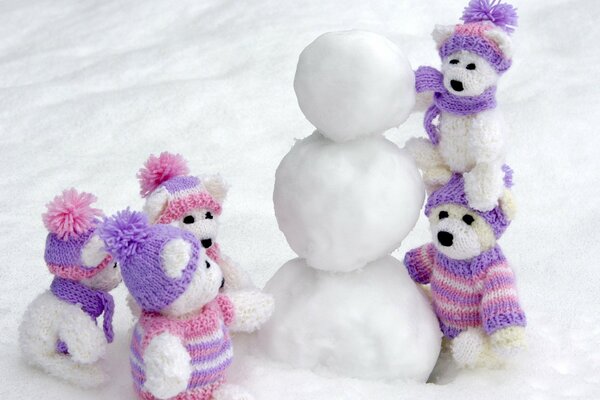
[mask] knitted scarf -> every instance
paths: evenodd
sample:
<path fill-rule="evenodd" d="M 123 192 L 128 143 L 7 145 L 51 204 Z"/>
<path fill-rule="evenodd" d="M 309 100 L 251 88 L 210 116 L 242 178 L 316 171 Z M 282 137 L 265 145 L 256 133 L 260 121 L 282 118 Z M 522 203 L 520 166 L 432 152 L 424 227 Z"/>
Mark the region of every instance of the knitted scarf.
<path fill-rule="evenodd" d="M 415 85 L 417 93 L 428 91 L 434 91 L 433 103 L 425 113 L 424 123 L 425 129 L 432 143 L 436 146 L 439 142 L 439 129 L 433 122 L 436 117 L 443 111 L 459 115 L 472 115 L 496 107 L 496 101 L 495 97 L 496 87 L 491 87 L 478 96 L 458 96 L 451 93 L 444 86 L 442 73 L 431 67 L 420 66 L 415 73 L 416 85 Z"/>
<path fill-rule="evenodd" d="M 63 278 L 56 276 L 52 282 L 50 289 L 53 294 L 60 300 L 76 305 L 81 305 L 82 310 L 88 314 L 94 321 L 104 313 L 103 330 L 108 343 L 113 342 L 114 334 L 112 325 L 112 321 L 114 310 L 114 302 L 112 296 L 106 292 L 92 289 L 76 281 Z M 67 352 L 66 344 L 60 340 L 57 346 L 57 351 L 66 354 Z"/>

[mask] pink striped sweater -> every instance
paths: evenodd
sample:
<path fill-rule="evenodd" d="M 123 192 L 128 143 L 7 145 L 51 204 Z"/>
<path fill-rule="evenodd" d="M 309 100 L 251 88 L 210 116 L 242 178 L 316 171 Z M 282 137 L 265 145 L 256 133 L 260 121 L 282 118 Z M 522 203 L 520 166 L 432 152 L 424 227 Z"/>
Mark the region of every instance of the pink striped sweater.
<path fill-rule="evenodd" d="M 225 371 L 232 362 L 233 351 L 230 337 L 227 326 L 234 320 L 234 310 L 231 301 L 224 295 L 219 295 L 215 300 L 204 306 L 200 313 L 185 319 L 170 318 L 161 314 L 152 312 L 143 312 L 133 332 L 130 350 L 130 362 L 134 384 L 134 388 L 140 399 L 155 400 L 154 396 L 144 390 L 145 377 L 144 352 L 153 338 L 165 332 L 180 337 L 191 358 L 192 372 L 186 391 L 171 399 L 174 400 L 207 400 L 212 398 L 213 391 L 223 383 Z"/>
<path fill-rule="evenodd" d="M 453 338 L 468 327 L 482 327 L 488 335 L 498 330 L 511 326 L 526 326 L 526 317 L 519 304 L 513 272 L 498 245 L 470 260 L 456 260 L 448 258 L 440 252 L 431 243 L 410 251 L 406 254 L 404 262 L 409 274 L 414 281 L 420 284 L 430 284 L 434 309 L 439 321 L 441 329 L 445 336 Z"/>

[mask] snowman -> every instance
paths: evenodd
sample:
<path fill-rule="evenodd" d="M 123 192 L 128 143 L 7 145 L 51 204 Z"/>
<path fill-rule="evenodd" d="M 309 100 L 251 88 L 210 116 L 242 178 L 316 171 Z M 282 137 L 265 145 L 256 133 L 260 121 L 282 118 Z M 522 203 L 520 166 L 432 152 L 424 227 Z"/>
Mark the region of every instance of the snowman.
<path fill-rule="evenodd" d="M 426 296 L 411 280 L 401 262 L 390 255 L 415 225 L 424 199 L 424 188 L 418 171 L 407 153 L 385 138 L 381 133 L 406 121 L 415 101 L 414 74 L 406 57 L 392 42 L 374 33 L 359 31 L 324 33 L 300 54 L 294 85 L 299 105 L 305 116 L 318 129 L 311 135 L 296 142 L 277 169 L 273 199 L 277 221 L 289 244 L 299 257 L 284 264 L 267 283 L 265 290 L 274 295 L 276 307 L 271 319 L 258 334 L 258 346 L 271 358 L 298 367 L 367 379 L 409 379 L 425 382 L 438 359 L 441 338 L 438 323 Z"/>

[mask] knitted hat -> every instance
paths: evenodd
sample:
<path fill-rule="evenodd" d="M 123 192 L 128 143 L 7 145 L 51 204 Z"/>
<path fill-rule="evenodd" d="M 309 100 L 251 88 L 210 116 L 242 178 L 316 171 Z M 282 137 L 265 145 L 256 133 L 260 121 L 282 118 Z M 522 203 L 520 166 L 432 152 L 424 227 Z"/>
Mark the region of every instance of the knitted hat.
<path fill-rule="evenodd" d="M 190 283 L 198 265 L 198 260 L 202 253 L 202 247 L 192 233 L 169 225 L 158 224 L 150 226 L 146 214 L 139 212 L 133 212 L 127 209 L 106 220 L 100 227 L 100 236 L 105 241 L 107 249 L 119 262 L 124 283 L 133 297 L 143 310 L 148 311 L 158 312 L 168 306 L 184 293 Z M 179 277 L 175 278 L 168 276 L 162 266 L 161 251 L 168 241 L 181 238 L 191 244 L 192 254 L 188 263 Z"/>
<path fill-rule="evenodd" d="M 198 177 L 188 175 L 189 171 L 186 162 L 181 155 L 164 152 L 157 157 L 152 154 L 140 170 L 137 175 L 141 188 L 140 194 L 147 199 L 145 210 L 153 223 L 166 224 L 179 219 L 192 210 L 201 208 L 206 209 L 217 215 L 221 214 L 221 204 L 210 193 Z M 150 203 L 154 207 L 147 207 Z"/>
<path fill-rule="evenodd" d="M 46 241 L 45 254 L 45 260 L 51 273 L 60 277 L 72 280 L 80 280 L 92 277 L 102 270 L 112 261 L 112 257 L 107 255 L 100 264 L 91 266 L 85 265 L 82 259 L 82 251 L 94 233 L 99 222 L 98 217 L 102 215 L 101 210 L 91 207 L 91 203 L 96 202 L 96 197 L 89 193 L 79 193 L 72 188 L 62 192 L 62 194 L 55 197 L 53 201 L 47 204 L 47 212 L 42 215 L 44 224 L 49 231 Z"/>
<path fill-rule="evenodd" d="M 488 61 L 498 73 L 502 73 L 509 69 L 512 63 L 510 55 L 503 50 L 501 43 L 507 35 L 513 32 L 517 24 L 516 8 L 508 4 L 501 4 L 501 0 L 471 0 L 469 4 L 465 9 L 462 18 L 465 23 L 456 25 L 453 32 L 440 44 L 439 54 L 442 59 L 463 49 L 476 54 Z"/>
<path fill-rule="evenodd" d="M 462 174 L 454 173 L 449 181 L 439 189 L 433 192 L 429 197 L 425 206 L 425 215 L 429 217 L 433 209 L 444 204 L 455 204 L 467 208 L 481 217 L 489 224 L 493 231 L 496 238 L 499 238 L 509 226 L 511 221 L 500 205 L 489 211 L 483 212 L 473 209 L 469 207 L 464 188 L 464 180 Z M 504 179 L 505 187 L 510 188 L 512 185 L 512 170 L 506 164 L 503 168 L 505 175 Z"/>

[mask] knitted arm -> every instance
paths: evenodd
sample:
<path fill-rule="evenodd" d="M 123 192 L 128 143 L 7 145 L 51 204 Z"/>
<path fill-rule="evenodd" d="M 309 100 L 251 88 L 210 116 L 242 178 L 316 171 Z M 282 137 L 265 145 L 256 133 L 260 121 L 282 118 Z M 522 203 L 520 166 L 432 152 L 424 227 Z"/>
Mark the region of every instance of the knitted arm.
<path fill-rule="evenodd" d="M 219 296 L 227 298 L 233 308 L 232 317 L 230 325 L 231 332 L 252 332 L 256 330 L 265 322 L 270 318 L 274 308 L 274 300 L 272 295 L 262 292 L 256 289 L 247 289 L 229 292 L 226 297 L 223 295 Z"/>
<path fill-rule="evenodd" d="M 526 318 L 524 313 L 520 306 L 516 289 L 513 271 L 507 263 L 503 261 L 490 266 L 485 273 L 481 283 L 483 289 L 481 307 L 480 311 L 483 327 L 488 335 L 505 328 L 519 326 L 524 327 L 526 324 Z"/>
<path fill-rule="evenodd" d="M 59 326 L 58 333 L 59 339 L 66 343 L 69 352 L 73 360 L 80 363 L 94 363 L 104 355 L 107 345 L 104 333 L 89 316 L 77 306 L 69 304 L 66 311 L 61 317 L 61 322 Z"/>
<path fill-rule="evenodd" d="M 404 259 L 404 263 L 410 276 L 416 283 L 423 284 L 427 284 L 430 282 L 432 270 L 434 265 L 435 249 L 432 243 L 430 243 L 407 252 Z"/>

